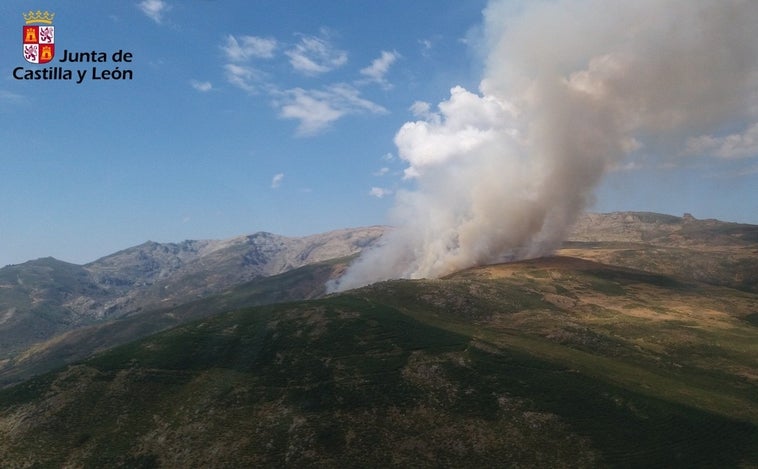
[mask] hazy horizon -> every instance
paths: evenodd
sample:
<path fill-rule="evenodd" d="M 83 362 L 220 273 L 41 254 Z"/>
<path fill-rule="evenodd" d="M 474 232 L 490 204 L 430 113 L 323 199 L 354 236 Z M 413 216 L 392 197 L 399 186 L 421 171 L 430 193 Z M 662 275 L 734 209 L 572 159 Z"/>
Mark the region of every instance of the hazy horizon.
<path fill-rule="evenodd" d="M 499 74 L 491 61 L 495 24 L 522 25 L 539 17 L 532 3 L 521 1 L 428 1 L 305 5 L 296 1 L 224 2 L 131 1 L 118 3 L 64 0 L 33 5 L 34 9 L 54 11 L 56 57 L 47 65 L 27 64 L 18 41 L 29 2 L 12 0 L 0 5 L 2 28 L 0 106 L 3 169 L 0 190 L 4 208 L 0 221 L 0 266 L 49 256 L 79 265 L 146 241 L 175 242 L 190 239 L 222 239 L 262 231 L 294 237 L 360 226 L 396 224 L 391 213 L 401 194 L 418 193 L 419 181 L 407 172 L 421 162 L 398 148 L 397 138 L 408 124 L 434 122 L 458 86 L 479 100 L 496 93 L 482 86 L 482 80 Z M 685 148 L 651 145 L 637 149 L 604 168 L 603 178 L 583 196 L 590 212 L 645 211 L 758 224 L 758 136 L 756 96 L 748 95 L 741 104 L 748 110 L 690 138 Z M 132 80 L 17 80 L 13 71 L 64 67 L 74 71 L 111 70 L 133 70 Z M 634 8 L 687 13 L 697 7 L 726 12 L 740 4 L 731 2 L 644 2 Z M 575 30 L 551 30 L 550 16 L 544 16 L 545 43 L 523 35 L 526 56 L 547 57 L 554 48 L 549 39 L 559 33 L 575 38 Z M 729 37 L 734 50 L 749 53 L 758 33 L 733 27 Z M 580 12 L 592 9 L 593 1 L 545 1 L 544 9 Z M 60 63 L 64 53 L 105 52 L 108 62 Z M 564 77 L 591 69 L 593 52 L 560 69 Z M 726 81 L 743 72 L 721 55 L 720 77 Z M 683 37 L 662 35 L 660 41 L 640 42 L 641 46 L 679 44 Z M 133 54 L 131 62 L 112 62 L 112 55 L 119 50 Z M 565 58 L 581 47 L 563 40 Z M 692 28 L 695 38 L 706 44 L 713 39 Z M 514 61 L 514 50 L 502 50 L 505 61 Z M 703 77 L 703 70 L 696 68 L 682 76 Z M 667 13 L 660 13 L 658 25 L 665 29 Z M 609 10 L 628 8 L 619 3 Z M 634 135 L 640 142 L 650 135 Z"/>

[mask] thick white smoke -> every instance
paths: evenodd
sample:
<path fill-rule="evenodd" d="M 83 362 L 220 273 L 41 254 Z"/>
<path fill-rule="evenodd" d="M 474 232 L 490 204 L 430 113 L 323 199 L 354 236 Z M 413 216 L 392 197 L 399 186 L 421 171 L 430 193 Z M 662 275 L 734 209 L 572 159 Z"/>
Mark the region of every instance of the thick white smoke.
<path fill-rule="evenodd" d="M 526 2 L 515 17 L 512 2 L 494 2 L 484 11 L 486 44 L 489 49 L 485 75 L 477 94 L 456 86 L 435 111 L 428 103 L 415 103 L 413 108 L 420 120 L 404 124 L 395 137 L 399 155 L 408 165 L 404 175 L 415 180 L 417 189 L 398 193 L 392 216 L 397 229 L 387 235 L 383 246 L 365 252 L 334 287 L 343 290 L 390 278 L 438 277 L 473 265 L 546 254 L 560 243 L 569 227 L 592 199 L 592 192 L 606 171 L 632 152 L 660 158 L 683 154 L 698 139 L 749 131 L 758 118 L 758 2 L 751 0 L 567 0 Z"/>

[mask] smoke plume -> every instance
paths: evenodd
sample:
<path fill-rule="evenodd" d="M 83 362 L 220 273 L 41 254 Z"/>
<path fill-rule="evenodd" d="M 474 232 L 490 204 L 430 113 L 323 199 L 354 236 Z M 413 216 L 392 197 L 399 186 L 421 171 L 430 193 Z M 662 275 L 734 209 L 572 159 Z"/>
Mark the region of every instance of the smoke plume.
<path fill-rule="evenodd" d="M 592 192 L 607 170 L 632 154 L 661 159 L 684 155 L 697 139 L 749 131 L 758 119 L 758 3 L 753 0 L 562 0 L 525 2 L 516 13 L 512 2 L 492 2 L 483 13 L 487 63 L 478 93 L 454 86 L 449 98 L 435 107 L 419 101 L 412 108 L 419 120 L 402 125 L 395 138 L 399 155 L 407 164 L 405 178 L 414 181 L 414 190 L 398 191 L 391 219 L 398 228 L 387 235 L 382 245 L 363 254 L 333 288 L 341 290 L 391 278 L 438 277 L 473 265 L 544 255 L 557 247 L 574 221 L 592 199 Z"/>

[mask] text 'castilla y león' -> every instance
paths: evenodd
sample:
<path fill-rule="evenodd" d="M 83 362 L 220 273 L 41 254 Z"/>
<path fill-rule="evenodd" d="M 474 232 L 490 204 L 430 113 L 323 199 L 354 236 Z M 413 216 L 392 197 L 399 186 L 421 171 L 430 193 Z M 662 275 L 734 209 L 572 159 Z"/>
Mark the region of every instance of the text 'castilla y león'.
<path fill-rule="evenodd" d="M 113 67 L 94 66 L 89 69 L 71 69 L 64 66 L 51 66 L 43 68 L 34 68 L 16 67 L 13 71 L 13 77 L 18 80 L 73 80 L 79 85 L 87 79 L 94 80 L 131 80 L 135 77 L 133 70 L 128 68 L 122 69 L 120 65 Z M 102 64 L 110 62 L 117 64 L 128 64 L 132 63 L 133 53 L 120 50 L 110 53 L 97 51 L 79 52 L 64 51 L 58 62 L 67 64 L 72 63 L 98 63 Z"/>

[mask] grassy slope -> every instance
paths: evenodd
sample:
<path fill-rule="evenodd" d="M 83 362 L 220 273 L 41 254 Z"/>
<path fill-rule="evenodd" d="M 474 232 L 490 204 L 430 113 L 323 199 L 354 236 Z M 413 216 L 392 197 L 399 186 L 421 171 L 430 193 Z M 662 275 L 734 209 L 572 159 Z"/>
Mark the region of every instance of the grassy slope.
<path fill-rule="evenodd" d="M 235 287 L 220 295 L 172 307 L 149 311 L 71 331 L 34 345 L 17 355 L 0 362 L 0 387 L 8 385 L 78 360 L 82 360 L 97 352 L 144 337 L 195 319 L 243 307 L 312 298 L 321 296 L 325 293 L 324 283 L 333 276 L 335 270 L 342 269 L 349 258 L 340 258 L 295 269 L 279 275 L 257 279 Z"/>
<path fill-rule="evenodd" d="M 670 275 L 685 279 L 734 288 L 758 294 L 758 250 L 755 244 L 744 246 L 711 246 L 703 244 L 672 246 L 665 246 L 641 243 L 597 242 L 568 242 L 558 253 L 562 255 L 593 260 L 607 264 L 621 266 Z"/>
<path fill-rule="evenodd" d="M 749 324 L 758 300 L 754 294 L 695 283 L 685 283 L 666 276 L 606 266 L 576 259 L 552 258 L 473 270 L 455 275 L 443 282 L 428 282 L 426 295 L 418 296 L 415 288 L 404 283 L 388 284 L 378 290 L 381 300 L 445 328 L 459 330 L 488 341 L 577 367 L 580 371 L 655 395 L 663 395 L 672 400 L 758 423 L 757 389 L 758 383 L 758 330 Z"/>
<path fill-rule="evenodd" d="M 756 401 L 757 328 L 748 321 L 758 299 L 753 294 L 572 259 L 556 258 L 472 270 L 438 281 L 395 281 L 316 301 L 261 307 L 208 318 L 107 352 L 79 365 L 40 377 L 0 393 L 0 451 L 5 461 L 24 460 L 54 466 L 73 464 L 137 467 L 203 465 L 350 466 L 483 467 L 487 466 L 594 467 L 607 465 L 637 467 L 729 467 L 758 463 L 758 411 Z"/>

